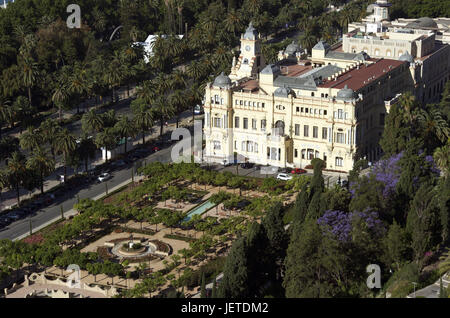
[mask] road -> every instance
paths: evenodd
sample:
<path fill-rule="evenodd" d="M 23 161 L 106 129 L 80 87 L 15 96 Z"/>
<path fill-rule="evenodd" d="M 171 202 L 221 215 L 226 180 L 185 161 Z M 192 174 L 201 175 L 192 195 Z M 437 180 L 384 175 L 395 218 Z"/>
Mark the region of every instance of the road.
<path fill-rule="evenodd" d="M 72 209 L 74 204 L 77 203 L 78 197 L 81 199 L 88 198 L 94 198 L 102 194 L 106 191 L 106 183 L 109 190 L 129 180 L 131 183 L 131 175 L 134 167 L 130 165 L 121 170 L 111 173 L 113 177 L 106 182 L 92 184 L 80 190 L 67 191 L 62 197 L 56 198 L 56 202 L 46 208 L 39 210 L 35 215 L 30 218 L 26 218 L 10 224 L 10 225 L 0 230 L 0 239 L 9 239 L 13 240 L 30 232 L 30 221 L 31 219 L 33 229 L 51 221 L 60 217 L 61 213 L 60 207 L 63 206 L 63 211 L 66 212 Z M 173 146 L 171 146 L 149 156 L 143 160 L 147 162 L 154 162 L 159 161 L 165 163 L 169 162 L 171 158 L 171 150 Z"/>
<path fill-rule="evenodd" d="M 435 282 L 435 283 L 424 288 L 416 291 L 415 294 L 413 293 L 407 296 L 407 298 L 439 298 L 440 286 L 440 280 L 439 280 Z M 442 277 L 442 281 L 444 289 L 447 289 L 450 283 L 450 272 Z"/>

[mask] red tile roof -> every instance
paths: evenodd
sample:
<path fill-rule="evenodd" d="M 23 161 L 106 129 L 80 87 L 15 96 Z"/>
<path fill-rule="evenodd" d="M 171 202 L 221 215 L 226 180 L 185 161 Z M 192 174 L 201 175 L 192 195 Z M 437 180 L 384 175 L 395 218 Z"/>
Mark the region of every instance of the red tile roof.
<path fill-rule="evenodd" d="M 337 78 L 337 80 L 326 81 L 319 87 L 329 88 L 333 88 L 342 89 L 346 85 L 350 88 L 356 91 L 380 78 L 389 72 L 407 63 L 408 62 L 388 59 L 380 59 L 373 63 L 366 66 L 362 64 L 359 69 L 355 68 L 343 74 Z"/>
<path fill-rule="evenodd" d="M 259 81 L 257 80 L 250 80 L 245 82 L 244 82 L 239 85 L 239 88 L 245 91 L 256 92 L 259 90 Z"/>

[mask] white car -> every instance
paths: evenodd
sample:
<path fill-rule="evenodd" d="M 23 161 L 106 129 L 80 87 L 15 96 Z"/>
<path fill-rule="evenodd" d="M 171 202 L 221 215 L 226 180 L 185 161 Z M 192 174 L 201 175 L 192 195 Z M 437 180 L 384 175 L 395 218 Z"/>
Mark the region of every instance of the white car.
<path fill-rule="evenodd" d="M 280 173 L 277 175 L 277 179 L 280 180 L 287 181 L 292 179 L 293 177 L 285 173 Z"/>
<path fill-rule="evenodd" d="M 98 177 L 98 181 L 101 182 L 103 182 L 111 178 L 111 175 L 108 173 L 103 173 Z"/>

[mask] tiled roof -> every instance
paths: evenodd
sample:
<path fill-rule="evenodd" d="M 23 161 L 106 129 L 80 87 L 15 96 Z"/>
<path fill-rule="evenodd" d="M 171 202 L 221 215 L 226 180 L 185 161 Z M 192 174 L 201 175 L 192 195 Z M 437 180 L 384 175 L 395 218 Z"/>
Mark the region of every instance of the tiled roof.
<path fill-rule="evenodd" d="M 337 78 L 337 80 L 326 81 L 319 87 L 342 89 L 347 85 L 350 89 L 357 91 L 368 84 L 373 82 L 387 73 L 407 63 L 407 62 L 388 59 L 379 59 L 374 63 L 367 66 L 363 64 L 359 68 L 355 68 L 343 74 Z"/>

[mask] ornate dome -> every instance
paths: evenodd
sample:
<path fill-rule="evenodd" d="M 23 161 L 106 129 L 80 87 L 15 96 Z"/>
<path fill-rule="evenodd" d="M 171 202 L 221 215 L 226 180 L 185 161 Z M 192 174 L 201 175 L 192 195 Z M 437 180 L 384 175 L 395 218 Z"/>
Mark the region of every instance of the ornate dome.
<path fill-rule="evenodd" d="M 274 92 L 274 96 L 279 97 L 288 98 L 288 95 L 291 94 L 295 95 L 294 91 L 290 88 L 285 86 L 284 87 L 280 87 L 275 90 Z"/>
<path fill-rule="evenodd" d="M 230 87 L 232 84 L 231 79 L 226 75 L 225 75 L 223 71 L 219 76 L 216 77 L 214 81 L 213 86 L 216 86 L 222 88 Z"/>
<path fill-rule="evenodd" d="M 256 40 L 258 37 L 258 33 L 256 29 L 253 26 L 252 22 L 251 21 L 243 37 L 244 39 L 251 40 Z"/>
<path fill-rule="evenodd" d="M 414 57 L 407 51 L 399 57 L 399 60 L 402 61 L 406 61 L 410 63 L 414 63 Z"/>
<path fill-rule="evenodd" d="M 345 85 L 346 86 L 342 89 L 338 91 L 337 95 L 337 99 L 342 100 L 353 100 L 355 96 L 355 94 L 353 90 L 347 87 L 349 86 Z"/>
<path fill-rule="evenodd" d="M 301 46 L 296 43 L 294 40 L 293 42 L 286 47 L 285 52 L 286 54 L 291 55 L 295 55 L 296 53 L 301 51 Z"/>

